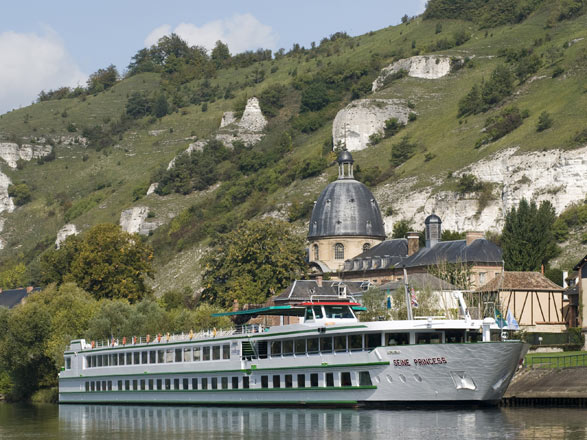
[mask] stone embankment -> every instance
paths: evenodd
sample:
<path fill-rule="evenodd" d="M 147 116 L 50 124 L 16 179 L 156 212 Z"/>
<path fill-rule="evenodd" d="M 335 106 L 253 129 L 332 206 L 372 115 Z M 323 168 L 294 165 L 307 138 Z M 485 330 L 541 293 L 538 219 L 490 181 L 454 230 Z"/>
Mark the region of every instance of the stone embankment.
<path fill-rule="evenodd" d="M 527 368 L 520 371 L 515 375 L 502 400 L 502 406 L 525 406 L 558 405 L 587 406 L 587 367 L 577 367 L 573 368 L 549 368 L 539 369 Z"/>

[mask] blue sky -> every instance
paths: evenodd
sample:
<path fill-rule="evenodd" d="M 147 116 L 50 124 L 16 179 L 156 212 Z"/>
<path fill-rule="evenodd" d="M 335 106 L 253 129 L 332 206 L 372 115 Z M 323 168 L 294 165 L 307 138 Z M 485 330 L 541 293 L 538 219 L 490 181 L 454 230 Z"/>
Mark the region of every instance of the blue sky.
<path fill-rule="evenodd" d="M 282 47 L 289 50 L 294 42 L 305 46 L 337 31 L 345 31 L 351 35 L 357 35 L 399 23 L 403 14 L 416 15 L 423 11 L 425 0 L 390 0 L 286 1 L 251 0 L 245 1 L 225 0 L 221 1 L 153 0 L 49 1 L 32 0 L 25 2 L 5 2 L 0 15 L 0 55 L 3 66 L 0 70 L 0 113 L 30 104 L 40 91 L 67 85 L 84 84 L 88 75 L 100 68 L 114 63 L 122 72 L 136 52 L 166 33 L 176 32 L 191 43 L 210 47 L 218 39 L 225 41 L 233 53 L 261 47 L 277 50 Z"/>

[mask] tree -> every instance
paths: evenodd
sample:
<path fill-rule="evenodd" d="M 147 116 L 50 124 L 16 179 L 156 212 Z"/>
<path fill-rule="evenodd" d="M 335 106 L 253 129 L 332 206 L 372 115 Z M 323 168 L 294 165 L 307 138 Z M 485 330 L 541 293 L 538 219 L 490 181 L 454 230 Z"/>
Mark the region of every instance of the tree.
<path fill-rule="evenodd" d="M 151 102 L 144 93 L 134 92 L 129 98 L 126 104 L 125 108 L 126 114 L 136 119 L 147 115 L 151 113 Z"/>
<path fill-rule="evenodd" d="M 399 221 L 394 223 L 393 225 L 392 238 L 396 239 L 401 238 L 406 238 L 407 234 L 412 230 L 412 223 L 408 220 L 401 220 Z"/>
<path fill-rule="evenodd" d="M 227 65 L 230 60 L 231 56 L 228 46 L 224 43 L 222 41 L 218 40 L 215 45 L 211 52 L 211 60 L 215 63 L 217 68 L 223 67 L 223 66 Z"/>
<path fill-rule="evenodd" d="M 542 264 L 546 265 L 550 259 L 556 255 L 557 251 L 553 231 L 553 225 L 556 218 L 555 210 L 549 201 L 543 201 L 538 208 L 533 200 L 530 204 L 523 198 L 517 207 L 513 208 L 507 213 L 501 239 L 505 269 L 513 271 L 533 271 L 540 270 Z"/>
<path fill-rule="evenodd" d="M 153 105 L 153 115 L 157 117 L 157 118 L 161 118 L 167 115 L 169 111 L 169 106 L 166 98 L 164 93 L 159 93 L 155 99 Z"/>
<path fill-rule="evenodd" d="M 537 127 L 537 131 L 540 132 L 545 130 L 551 127 L 553 123 L 553 121 L 549 113 L 545 111 L 543 111 L 539 116 Z"/>
<path fill-rule="evenodd" d="M 18 206 L 21 206 L 31 201 L 32 195 L 30 188 L 26 183 L 20 183 L 22 184 L 8 185 L 8 195 L 13 198 L 14 203 Z"/>
<path fill-rule="evenodd" d="M 360 321 L 372 321 L 377 320 L 380 318 L 387 319 L 388 311 L 386 305 L 386 293 L 377 287 L 370 287 L 363 295 L 363 299 L 362 301 L 363 305 L 367 310 L 359 314 Z"/>
<path fill-rule="evenodd" d="M 87 81 L 88 91 L 90 93 L 97 93 L 107 89 L 111 87 L 118 81 L 119 75 L 118 71 L 114 65 L 111 65 L 104 69 L 99 69 L 95 72 L 90 75 Z"/>
<path fill-rule="evenodd" d="M 225 307 L 230 306 L 236 298 L 241 304 L 250 303 L 256 304 L 265 302 L 268 297 L 284 288 L 294 279 L 303 273 L 306 265 L 303 239 L 295 235 L 292 228 L 288 223 L 273 219 L 264 219 L 244 223 L 236 229 L 226 234 L 219 236 L 217 241 L 202 260 L 204 290 L 201 297 L 208 302 Z"/>
<path fill-rule="evenodd" d="M 50 251 L 42 257 L 41 266 L 42 277 L 45 282 L 63 283 L 65 281 L 74 281 L 77 285 L 97 298 L 123 298 L 133 302 L 142 299 L 148 292 L 144 277 L 152 275 L 152 264 L 153 252 L 150 246 L 143 243 L 138 235 L 125 232 L 117 225 L 109 224 L 97 224 L 80 237 L 69 237 L 60 249 Z"/>

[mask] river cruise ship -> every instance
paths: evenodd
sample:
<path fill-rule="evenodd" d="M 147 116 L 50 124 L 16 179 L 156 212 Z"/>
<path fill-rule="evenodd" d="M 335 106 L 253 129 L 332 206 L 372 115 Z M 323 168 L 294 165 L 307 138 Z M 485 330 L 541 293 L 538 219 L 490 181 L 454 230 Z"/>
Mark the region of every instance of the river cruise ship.
<path fill-rule="evenodd" d="M 299 317 L 299 323 L 279 326 L 244 325 L 228 330 L 114 340 L 103 343 L 73 340 L 64 353 L 65 365 L 59 375 L 59 403 L 254 405 L 364 406 L 386 404 L 496 404 L 501 398 L 527 350 L 527 345 L 519 341 L 502 341 L 500 330 L 493 319 L 473 320 L 465 313 L 465 319 L 451 320 L 432 317 L 413 320 L 360 322 L 355 313 L 365 308 L 352 301 L 312 301 L 295 305 L 277 306 L 227 313 L 222 315 L 278 315 Z"/>

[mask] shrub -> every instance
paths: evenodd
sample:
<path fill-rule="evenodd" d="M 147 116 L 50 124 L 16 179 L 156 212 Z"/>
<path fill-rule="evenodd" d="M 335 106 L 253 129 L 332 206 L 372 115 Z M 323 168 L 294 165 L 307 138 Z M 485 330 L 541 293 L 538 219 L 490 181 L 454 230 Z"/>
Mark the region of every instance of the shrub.
<path fill-rule="evenodd" d="M 278 111 L 284 106 L 284 100 L 286 96 L 287 92 L 287 87 L 281 84 L 275 84 L 270 86 L 264 90 L 259 94 L 259 101 L 261 109 L 263 114 L 269 117 L 273 117 L 277 115 Z"/>
<path fill-rule="evenodd" d="M 393 136 L 398 133 L 401 129 L 405 127 L 405 125 L 399 121 L 399 119 L 394 117 L 389 119 L 385 121 L 385 127 L 384 129 L 385 137 L 389 137 Z"/>
<path fill-rule="evenodd" d="M 481 189 L 481 184 L 475 176 L 471 174 L 462 174 L 457 183 L 457 191 L 462 195 L 468 193 L 475 192 Z"/>
<path fill-rule="evenodd" d="M 488 118 L 485 123 L 485 135 L 476 142 L 475 148 L 478 148 L 483 145 L 497 140 L 511 132 L 522 125 L 523 119 L 521 113 L 517 107 L 508 107 L 496 116 Z"/>
<path fill-rule="evenodd" d="M 539 116 L 537 126 L 537 132 L 541 132 L 551 127 L 553 123 L 553 121 L 549 113 L 545 111 L 543 111 Z"/>
<path fill-rule="evenodd" d="M 9 185 L 8 190 L 8 195 L 12 198 L 16 206 L 21 206 L 31 201 L 32 197 L 32 194 L 29 186 L 24 183 L 19 184 Z"/>
<path fill-rule="evenodd" d="M 391 163 L 392 167 L 397 167 L 411 158 L 415 153 L 416 145 L 417 144 L 410 142 L 409 136 L 404 136 L 399 143 L 392 146 Z"/>

